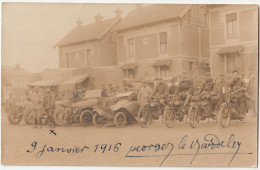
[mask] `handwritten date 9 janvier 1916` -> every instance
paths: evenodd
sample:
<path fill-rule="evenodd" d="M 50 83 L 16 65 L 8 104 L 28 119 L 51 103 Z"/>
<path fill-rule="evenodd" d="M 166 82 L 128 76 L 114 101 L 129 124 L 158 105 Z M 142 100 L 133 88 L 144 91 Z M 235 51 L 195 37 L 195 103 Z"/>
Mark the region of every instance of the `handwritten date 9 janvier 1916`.
<path fill-rule="evenodd" d="M 184 135 L 181 139 L 176 145 L 170 142 L 161 144 L 159 143 L 144 145 L 132 145 L 128 150 L 125 156 L 127 158 L 153 157 L 161 158 L 160 167 L 169 157 L 178 156 L 187 156 L 191 157 L 189 164 L 191 165 L 195 159 L 199 155 L 215 155 L 220 154 L 227 155 L 231 155 L 231 158 L 228 163 L 228 167 L 232 162 L 237 154 L 253 154 L 251 153 L 240 153 L 239 151 L 243 142 L 237 141 L 234 134 L 232 134 L 225 140 L 220 139 L 217 135 L 213 134 L 206 134 L 203 139 L 195 138 L 196 139 L 191 138 L 190 139 L 188 135 Z M 37 159 L 42 157 L 43 153 L 47 152 L 50 153 L 56 153 L 77 154 L 87 152 L 106 154 L 110 152 L 121 153 L 121 148 L 123 144 L 119 142 L 115 144 L 97 144 L 93 146 L 86 146 L 68 148 L 48 146 L 46 145 L 41 146 L 36 142 L 31 143 L 31 149 L 26 151 L 29 153 L 36 153 L 36 157 Z M 219 152 L 224 148 L 230 148 L 229 152 Z M 190 153 L 179 153 L 185 150 L 190 150 Z M 202 152 L 205 150 L 206 152 Z M 210 157 L 207 158 L 210 159 Z"/>

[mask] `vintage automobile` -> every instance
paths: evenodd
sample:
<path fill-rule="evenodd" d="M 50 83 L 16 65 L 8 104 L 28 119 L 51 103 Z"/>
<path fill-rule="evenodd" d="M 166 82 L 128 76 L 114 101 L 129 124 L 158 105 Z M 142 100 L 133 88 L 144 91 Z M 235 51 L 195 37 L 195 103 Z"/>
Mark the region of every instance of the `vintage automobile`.
<path fill-rule="evenodd" d="M 162 122 L 163 120 L 163 113 L 166 102 L 166 100 L 167 100 L 165 96 L 157 96 L 153 97 L 149 97 L 147 98 L 147 102 L 145 106 L 141 107 L 138 113 L 137 119 L 140 126 L 144 128 L 151 124 L 152 120 L 159 120 L 160 117 L 162 117 Z"/>
<path fill-rule="evenodd" d="M 223 128 L 227 128 L 232 120 L 236 120 L 245 121 L 246 113 L 248 112 L 249 108 L 247 105 L 246 99 L 244 104 L 245 108 L 243 109 L 238 110 L 239 106 L 238 105 L 238 99 L 232 96 L 244 91 L 246 89 L 242 88 L 241 88 L 233 92 L 229 89 L 226 90 L 225 95 L 226 93 L 225 103 L 222 104 L 219 113 L 218 117 L 220 123 Z"/>
<path fill-rule="evenodd" d="M 200 120 L 203 120 L 211 118 L 211 119 L 216 120 L 216 114 L 213 114 L 216 112 L 214 112 L 216 108 L 215 107 L 213 104 L 213 100 L 217 100 L 213 98 L 217 97 L 216 96 L 215 94 L 211 94 L 207 92 L 196 96 L 192 96 L 191 99 L 191 101 L 189 111 L 188 113 L 189 123 L 192 128 L 196 128 L 199 123 Z"/>
<path fill-rule="evenodd" d="M 95 105 L 97 105 L 98 100 L 101 96 L 102 89 L 95 89 L 91 90 L 86 90 L 85 95 L 80 101 L 74 102 L 72 101 L 74 100 L 69 100 L 57 101 L 56 106 L 58 107 L 57 108 L 54 114 L 54 119 L 56 123 L 56 124 L 61 125 L 69 126 L 73 123 L 80 122 L 82 126 L 91 126 L 93 121 L 93 110 Z"/>
<path fill-rule="evenodd" d="M 130 123 L 137 122 L 136 119 L 139 108 L 139 106 L 136 100 L 135 99 L 135 93 L 133 92 L 127 92 L 125 93 L 120 93 L 116 95 L 113 97 L 100 98 L 100 99 L 97 106 L 95 106 L 95 108 L 93 112 L 94 114 L 93 122 L 96 127 L 101 127 L 105 124 L 113 124 L 117 127 L 119 128 L 124 127 L 126 123 Z"/>
<path fill-rule="evenodd" d="M 172 128 L 177 121 L 181 121 L 183 120 L 185 115 L 187 115 L 188 106 L 187 105 L 185 109 L 184 106 L 184 102 L 183 98 L 179 95 L 169 95 L 168 104 L 164 109 L 164 114 L 163 119 L 165 124 L 168 128 Z"/>
<path fill-rule="evenodd" d="M 71 78 L 62 83 L 59 84 L 58 89 L 58 95 L 57 99 L 55 103 L 54 120 L 56 124 L 61 126 L 66 125 L 71 125 L 71 123 L 75 122 L 80 122 L 80 117 L 78 116 L 73 116 L 71 108 L 73 104 L 81 101 L 82 100 L 86 100 L 85 95 L 86 91 L 92 89 L 93 89 L 93 80 L 88 74 L 84 74 L 82 75 L 78 75 Z M 81 113 L 77 113 L 76 115 L 80 114 Z M 75 108 L 74 113 L 76 110 Z"/>

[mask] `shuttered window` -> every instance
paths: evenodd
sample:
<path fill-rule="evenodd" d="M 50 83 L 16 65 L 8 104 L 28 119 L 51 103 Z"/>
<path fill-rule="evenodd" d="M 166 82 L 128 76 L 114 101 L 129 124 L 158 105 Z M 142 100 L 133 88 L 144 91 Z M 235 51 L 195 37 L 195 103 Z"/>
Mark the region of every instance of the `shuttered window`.
<path fill-rule="evenodd" d="M 159 34 L 159 39 L 160 53 L 162 54 L 167 53 L 167 32 L 162 32 L 160 33 Z"/>
<path fill-rule="evenodd" d="M 237 13 L 234 13 L 226 15 L 226 21 L 227 33 L 227 37 L 229 38 L 236 37 L 238 35 L 237 24 Z"/>

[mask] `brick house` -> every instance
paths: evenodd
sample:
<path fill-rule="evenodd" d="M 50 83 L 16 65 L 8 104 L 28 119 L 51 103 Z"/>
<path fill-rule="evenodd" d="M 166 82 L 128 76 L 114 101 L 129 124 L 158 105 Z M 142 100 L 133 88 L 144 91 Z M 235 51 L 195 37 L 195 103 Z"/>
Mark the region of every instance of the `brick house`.
<path fill-rule="evenodd" d="M 158 5 L 148 5 L 142 6 L 138 5 L 136 9 L 129 13 L 114 29 L 117 33 L 117 51 L 118 63 L 122 68 L 124 75 L 126 84 L 138 80 L 145 78 L 161 77 L 162 78 L 167 79 L 171 77 L 178 76 L 183 72 L 191 72 L 201 66 L 209 67 L 209 43 L 208 18 L 203 5 L 186 5 L 175 4 L 173 5 Z"/>
<path fill-rule="evenodd" d="M 90 24 L 86 25 L 82 25 L 81 20 L 77 21 L 77 27 L 70 32 L 61 40 L 53 47 L 59 47 L 59 68 L 82 68 L 90 66 L 111 66 L 117 64 L 116 51 L 116 35 L 111 32 L 111 30 L 121 19 L 121 12 L 118 8 L 115 12 L 116 16 L 114 18 L 103 20 L 103 17 L 98 14 L 95 18 L 95 23 Z"/>
<path fill-rule="evenodd" d="M 233 72 L 233 70 L 237 70 L 243 73 L 250 71 L 257 71 L 258 55 L 258 5 L 207 5 L 207 9 L 209 14 L 210 43 L 211 66 L 211 70 L 213 75 L 223 74 L 227 75 Z"/>

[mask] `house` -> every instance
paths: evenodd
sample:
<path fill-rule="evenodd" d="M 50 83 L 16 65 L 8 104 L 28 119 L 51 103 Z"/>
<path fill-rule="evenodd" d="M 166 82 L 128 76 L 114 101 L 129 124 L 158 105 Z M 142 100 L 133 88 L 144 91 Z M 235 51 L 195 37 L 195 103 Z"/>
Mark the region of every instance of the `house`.
<path fill-rule="evenodd" d="M 237 70 L 244 74 L 249 71 L 256 71 L 258 67 L 257 63 L 258 63 L 258 5 L 233 5 L 207 5 L 207 9 L 209 14 L 210 43 L 211 69 L 213 75 L 225 74 L 226 75 L 230 74 L 233 70 Z"/>
<path fill-rule="evenodd" d="M 29 72 L 25 69 L 19 66 L 21 65 L 17 64 L 14 68 L 13 66 L 2 65 L 2 80 L 4 81 L 2 85 L 6 85 L 7 87 L 7 89 L 3 91 L 5 98 L 9 95 L 10 91 L 12 93 L 14 98 L 18 101 L 20 101 L 24 100 L 25 94 L 26 88 L 27 90 L 27 85 L 33 82 L 37 81 L 38 77 L 34 76 L 35 75 Z"/>
<path fill-rule="evenodd" d="M 122 68 L 126 84 L 130 84 L 131 82 L 145 78 L 149 79 L 156 77 L 166 79 L 178 76 L 183 72 L 191 72 L 201 67 L 205 67 L 209 68 L 210 57 L 209 52 L 209 41 L 208 16 L 203 5 L 181 4 L 158 4 L 156 5 L 139 5 L 122 20 L 113 30 L 117 32 L 117 51 L 118 63 Z"/>
<path fill-rule="evenodd" d="M 112 18 L 105 20 L 99 14 L 95 16 L 95 22 L 87 25 L 82 25 L 81 20 L 77 21 L 77 27 L 71 31 L 53 47 L 59 47 L 59 68 L 83 68 L 91 66 L 111 66 L 117 64 L 116 51 L 116 35 L 111 32 L 111 30 L 121 19 L 121 12 L 118 8 L 115 12 L 116 16 Z"/>

